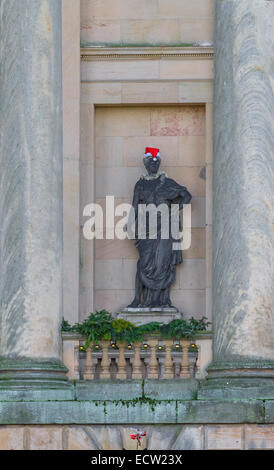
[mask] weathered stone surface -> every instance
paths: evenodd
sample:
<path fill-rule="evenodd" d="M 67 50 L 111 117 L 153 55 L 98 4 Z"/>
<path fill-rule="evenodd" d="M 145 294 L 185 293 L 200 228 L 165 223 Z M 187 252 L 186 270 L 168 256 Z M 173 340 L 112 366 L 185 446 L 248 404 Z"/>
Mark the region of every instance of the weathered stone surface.
<path fill-rule="evenodd" d="M 65 450 L 99 450 L 97 445 L 90 434 L 88 426 L 70 426 L 67 431 L 66 435 Z"/>
<path fill-rule="evenodd" d="M 140 325 L 151 322 L 156 321 L 163 323 L 168 323 L 173 320 L 182 318 L 182 314 L 176 309 L 168 308 L 162 308 L 164 309 L 159 308 L 155 309 L 147 308 L 125 308 L 120 310 L 117 314 L 117 318 L 121 318 L 132 323 L 136 325 Z"/>
<path fill-rule="evenodd" d="M 166 0 L 158 0 L 159 8 L 159 14 L 165 16 L 169 17 L 173 17 L 194 18 L 199 12 L 199 17 L 204 17 L 208 18 L 213 16 L 214 6 L 214 0 L 195 0 L 192 2 L 183 2 L 180 0 L 170 0 L 167 3 Z"/>
<path fill-rule="evenodd" d="M 205 290 L 198 290 L 194 289 L 188 290 L 176 289 L 171 289 L 171 298 L 173 302 L 184 315 L 185 319 L 195 315 L 195 318 L 201 318 L 205 313 Z"/>
<path fill-rule="evenodd" d="M 187 60 L 189 59 L 182 60 L 178 59 L 168 60 L 163 59 L 159 62 L 160 72 L 160 79 L 169 80 L 212 80 L 214 75 L 213 72 L 213 60 L 206 60 L 206 61 L 198 59 L 194 60 Z"/>
<path fill-rule="evenodd" d="M 248 401 L 218 401 L 214 400 L 210 401 L 202 400 L 199 401 L 178 402 L 177 415 L 177 423 L 240 423 L 242 422 L 259 423 L 264 422 L 264 407 L 263 402 L 254 400 Z"/>
<path fill-rule="evenodd" d="M 1 235 L 0 263 L 1 337 L 0 355 L 10 358 L 20 358 L 38 360 L 58 361 L 60 356 L 60 330 L 62 295 L 62 131 L 61 40 L 61 3 L 54 0 L 30 0 L 26 3 L 18 0 L 5 1 L 1 2 L 1 58 L 0 97 L 2 109 L 1 118 L 1 176 L 0 185 L 1 199 L 0 203 Z M 1 364 L 1 374 L 6 373 Z M 24 369 L 24 360 L 19 369 Z M 11 366 L 15 374 L 15 364 Z M 40 368 L 37 362 L 36 371 Z"/>
<path fill-rule="evenodd" d="M 224 399 L 235 398 L 265 398 L 273 396 L 274 362 L 273 280 L 272 245 L 272 227 L 273 213 L 271 206 L 273 187 L 272 183 L 274 134 L 272 113 L 274 102 L 272 83 L 273 75 L 270 58 L 273 38 L 274 3 L 260 0 L 248 1 L 225 0 L 216 2 L 215 56 L 214 119 L 214 142 L 213 255 L 213 288 L 214 348 L 213 363 L 208 370 L 208 382 L 199 394 L 200 398 Z M 260 383 L 261 377 L 265 384 Z"/>
<path fill-rule="evenodd" d="M 90 381 L 84 381 L 76 383 L 76 398 L 80 400 L 130 400 L 142 396 L 142 385 L 141 381 L 132 381 L 132 382 L 120 380 L 114 381 L 97 381 L 94 380 Z"/>
<path fill-rule="evenodd" d="M 198 398 L 205 400 L 209 399 L 222 400 L 241 399 L 239 400 L 252 399 L 272 399 L 274 395 L 274 388 L 272 378 L 261 377 L 257 377 L 260 371 L 259 367 L 256 368 L 248 373 L 252 374 L 253 373 L 256 377 L 241 377 L 241 374 L 245 373 L 246 369 L 236 369 L 237 371 L 238 377 L 232 377 L 233 371 L 230 369 L 224 365 L 224 372 L 220 369 L 217 370 L 218 377 L 213 377 L 214 371 L 212 365 L 208 369 L 210 380 L 206 381 L 198 392 Z"/>
<path fill-rule="evenodd" d="M 149 424 L 165 424 L 186 423 L 190 424 L 227 423 L 274 423 L 273 409 L 271 413 L 271 400 L 246 400 L 223 401 L 209 400 L 187 400 L 183 401 L 169 400 L 157 401 L 153 399 L 140 401 L 133 400 L 105 401 L 72 401 L 0 402 L 0 424 L 90 424 L 132 424 L 136 425 Z"/>
<path fill-rule="evenodd" d="M 91 426 L 69 426 L 67 432 L 66 449 L 71 450 L 96 450 L 100 449 L 105 450 L 119 450 L 123 448 L 121 433 L 121 430 L 119 426 L 106 426 L 95 425 Z"/>
<path fill-rule="evenodd" d="M 268 425 L 245 425 L 245 449 L 274 449 L 274 426 Z"/>
<path fill-rule="evenodd" d="M 97 425 L 88 428 L 88 430 L 90 435 L 97 444 L 100 449 L 107 450 L 119 450 L 123 448 L 122 429 L 120 426 L 102 426 Z"/>
<path fill-rule="evenodd" d="M 141 449 L 156 450 L 225 450 L 240 449 L 244 450 L 253 449 L 274 449 L 274 432 L 273 425 L 244 424 L 240 425 L 231 424 L 215 425 L 196 425 L 188 424 L 183 426 L 179 424 L 169 425 L 129 425 L 125 426 L 117 425 L 78 425 L 62 426 L 58 425 L 16 426 L 0 426 L 0 450 L 62 450 L 132 450 L 136 450 L 136 441 L 130 439 L 130 433 L 136 433 L 137 429 L 146 432 L 146 437 L 142 442 Z"/>
<path fill-rule="evenodd" d="M 100 103 L 100 104 L 105 103 L 121 103 L 122 99 L 121 95 L 122 85 L 121 83 L 110 83 L 112 82 L 104 83 L 97 82 L 93 83 L 81 83 L 81 103 L 89 103 L 93 104 Z"/>
<path fill-rule="evenodd" d="M 129 62 L 121 60 L 122 61 L 98 61 L 95 68 L 93 63 L 88 61 L 81 63 L 81 75 L 82 81 L 101 81 L 108 80 L 112 81 L 133 80 L 152 80 L 159 79 L 159 61 L 153 61 L 139 60 L 135 62 Z M 166 79 L 170 77 L 162 77 Z M 181 76 L 175 78 L 180 78 Z"/>
<path fill-rule="evenodd" d="M 79 211 L 80 207 L 79 200 L 80 193 L 79 188 L 79 159 L 80 147 L 79 143 L 80 125 L 80 58 L 79 53 L 80 31 L 80 0 L 67 0 L 62 2 L 62 77 L 63 99 L 63 309 L 65 318 L 72 324 L 78 321 L 79 317 L 79 269 L 80 265 L 79 256 L 79 242 L 80 230 L 76 229 L 79 219 Z"/>
<path fill-rule="evenodd" d="M 62 450 L 62 426 L 30 426 L 28 429 L 28 446 L 29 450 Z"/>
<path fill-rule="evenodd" d="M 121 42 L 124 43 L 128 42 L 130 44 L 162 44 L 167 43 L 167 39 L 169 38 L 169 43 L 175 44 L 180 42 L 180 37 L 179 22 L 175 19 L 158 19 L 152 18 L 148 20 L 130 19 L 125 22 L 121 22 Z"/>
<path fill-rule="evenodd" d="M 208 450 L 212 450 L 225 449 L 230 450 L 235 449 L 239 450 L 243 448 L 243 444 L 242 440 L 243 434 L 243 426 L 239 425 L 234 425 L 228 424 L 230 425 L 207 426 L 205 432 L 206 436 L 205 438 Z"/>
<path fill-rule="evenodd" d="M 198 382 L 194 379 L 189 379 L 185 380 L 149 380 L 145 380 L 144 385 L 144 395 L 159 400 L 189 400 L 194 399 L 198 389 Z"/>
<path fill-rule="evenodd" d="M 122 102 L 125 103 L 160 103 L 177 102 L 178 98 L 178 83 L 174 82 L 163 82 L 160 88 L 158 82 L 135 82 L 131 83 L 127 82 L 122 84 Z M 143 142 L 142 149 L 146 146 L 143 138 Z"/>
<path fill-rule="evenodd" d="M 146 428 L 147 436 L 147 449 L 152 450 L 171 449 L 174 441 L 175 441 L 179 431 L 179 426 L 175 425 L 167 425 L 163 426 L 150 426 Z"/>
<path fill-rule="evenodd" d="M 80 109 L 80 129 L 81 127 L 80 140 L 81 155 L 80 162 L 80 207 L 83 208 L 88 203 L 95 202 L 94 185 L 95 172 L 94 171 L 94 111 L 94 105 L 87 103 L 82 103 Z M 91 311 L 94 311 L 94 273 L 95 269 L 94 262 L 94 241 L 88 240 L 81 236 L 80 239 L 80 260 L 86 260 L 79 272 L 79 316 L 81 320 L 87 317 Z M 80 222 L 83 225 L 86 220 L 81 213 Z"/>
<path fill-rule="evenodd" d="M 118 423 L 122 424 L 167 423 L 176 423 L 176 402 L 172 400 L 169 404 L 167 400 L 159 402 L 129 403 L 105 401 L 105 402 L 88 401 L 76 402 L 78 401 L 64 402 L 0 402 L 0 424 L 85 424 L 89 423 L 96 424 L 111 424 Z"/>
<path fill-rule="evenodd" d="M 269 400 L 265 402 L 265 422 L 270 423 L 274 423 L 274 401 Z"/>
<path fill-rule="evenodd" d="M 181 107 L 170 107 L 152 108 L 151 119 L 150 123 L 151 127 L 151 136 L 175 136 L 196 135 L 200 136 L 205 134 L 205 127 L 204 129 L 205 121 L 204 116 L 205 112 L 204 107 L 199 106 L 193 107 L 189 106 L 185 108 Z"/>
<path fill-rule="evenodd" d="M 108 108 L 98 108 L 96 111 L 96 136 L 144 136 L 150 134 L 150 108 L 114 108 L 110 107 Z"/>
<path fill-rule="evenodd" d="M 21 387 L 16 382 L 6 381 L 2 383 L 0 382 L 1 387 L 0 390 L 0 401 L 18 402 L 41 401 L 70 401 L 74 399 L 75 393 L 73 387 L 69 385 L 67 386 L 62 385 L 62 387 L 57 386 L 52 388 L 44 387 L 43 382 L 44 378 L 42 375 L 40 384 L 33 385 L 33 381 L 30 385 L 25 382 Z"/>
<path fill-rule="evenodd" d="M 111 312 L 116 312 L 122 307 L 129 304 L 131 300 L 134 296 L 134 289 L 127 290 L 96 290 L 96 308 L 99 310 L 105 309 Z"/>
<path fill-rule="evenodd" d="M 238 358 L 247 362 L 254 359 L 274 361 L 273 285 L 271 257 L 272 253 L 272 221 L 271 202 L 273 195 L 273 184 L 271 176 L 273 169 L 273 148 L 274 144 L 273 119 L 274 96 L 271 82 L 273 78 L 270 58 L 272 54 L 273 38 L 274 3 L 270 1 L 227 0 L 216 2 L 215 53 L 215 70 L 214 123 L 215 130 L 214 143 L 214 189 L 213 254 L 213 307 L 215 339 L 214 359 L 229 361 Z"/>
<path fill-rule="evenodd" d="M 181 426 L 177 431 L 177 437 L 175 441 L 170 448 L 173 450 L 202 450 L 204 447 L 204 426 Z"/>
<path fill-rule="evenodd" d="M 23 450 L 24 444 L 24 428 L 22 425 L 21 427 L 15 426 L 0 426 L 0 450 Z"/>
<path fill-rule="evenodd" d="M 81 0 L 81 41 L 86 45 L 101 44 L 138 44 L 142 43 L 151 44 L 166 44 L 191 43 L 198 41 L 213 41 L 213 10 L 214 0 L 197 0 L 190 2 L 186 2 L 179 0 L 117 0 L 113 1 L 109 0 Z"/>

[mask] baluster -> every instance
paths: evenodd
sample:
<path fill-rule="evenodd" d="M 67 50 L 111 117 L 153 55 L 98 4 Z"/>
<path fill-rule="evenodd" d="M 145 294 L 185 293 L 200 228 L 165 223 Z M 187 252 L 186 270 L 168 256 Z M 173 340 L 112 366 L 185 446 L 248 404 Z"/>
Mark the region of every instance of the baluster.
<path fill-rule="evenodd" d="M 158 358 L 159 370 L 158 379 L 160 380 L 164 378 L 164 376 L 163 378 L 165 368 L 164 365 L 165 357 L 163 356 L 159 356 Z"/>
<path fill-rule="evenodd" d="M 177 343 L 175 343 L 175 351 L 172 355 L 174 367 L 174 372 L 175 378 L 180 377 L 181 361 L 181 354 L 179 350 L 180 349 L 180 345 L 177 341 Z"/>
<path fill-rule="evenodd" d="M 177 358 L 174 358 L 174 363 L 175 373 L 175 377 L 180 377 L 180 367 L 181 367 L 180 363 L 177 362 Z"/>
<path fill-rule="evenodd" d="M 198 375 L 199 377 L 201 366 L 201 349 L 200 344 L 196 344 L 197 351 L 196 368 L 195 376 Z"/>
<path fill-rule="evenodd" d="M 116 379 L 126 379 L 127 375 L 126 374 L 126 368 L 125 351 L 126 343 L 124 342 L 117 342 L 117 343 L 119 350 L 119 355 L 117 364 L 118 368 Z"/>
<path fill-rule="evenodd" d="M 100 375 L 100 379 L 110 379 L 110 361 L 111 363 L 109 356 L 109 341 L 103 341 L 101 342 L 102 352 L 101 371 Z"/>
<path fill-rule="evenodd" d="M 75 342 L 74 351 L 74 373 L 72 378 L 75 380 L 79 380 L 80 378 L 80 370 L 79 357 L 80 341 L 76 341 L 78 342 Z"/>
<path fill-rule="evenodd" d="M 180 378 L 190 378 L 189 364 L 188 351 L 189 344 L 189 340 L 183 339 L 185 340 L 181 340 L 180 343 L 182 346 L 182 356 L 181 367 Z"/>
<path fill-rule="evenodd" d="M 85 371 L 83 375 L 84 380 L 92 380 L 94 377 L 93 370 L 93 366 L 92 351 L 93 343 L 90 343 L 90 344 L 86 351 L 86 352 Z"/>
<path fill-rule="evenodd" d="M 158 377 L 158 364 L 156 356 L 156 348 L 158 344 L 158 340 L 156 339 L 151 339 L 150 341 L 149 339 L 150 351 L 149 370 L 148 374 L 148 378 L 151 379 L 157 379 Z"/>
<path fill-rule="evenodd" d="M 145 378 L 148 378 L 149 366 L 149 355 L 147 355 L 144 357 L 145 374 Z M 148 351 L 146 351 L 146 355 L 148 353 Z"/>
<path fill-rule="evenodd" d="M 141 343 L 136 343 L 133 345 L 134 349 L 134 359 L 132 365 L 132 379 L 142 379 L 142 371 L 141 366 L 142 368 L 142 362 L 140 357 L 140 353 Z"/>
<path fill-rule="evenodd" d="M 165 356 L 164 369 L 164 373 L 163 378 L 166 379 L 170 379 L 174 377 L 173 370 L 173 365 L 171 353 L 173 342 L 173 340 L 166 340 L 164 341 L 165 349 Z"/>

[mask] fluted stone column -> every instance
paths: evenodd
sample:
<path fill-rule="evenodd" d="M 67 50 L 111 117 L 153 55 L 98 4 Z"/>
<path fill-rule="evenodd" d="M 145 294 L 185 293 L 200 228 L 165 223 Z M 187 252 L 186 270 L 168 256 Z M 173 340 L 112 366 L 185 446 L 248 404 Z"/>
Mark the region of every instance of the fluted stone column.
<path fill-rule="evenodd" d="M 61 0 L 1 0 L 1 64 L 0 87 L 1 117 L 0 188 L 0 222 L 1 226 L 0 249 L 0 312 L 1 316 L 0 357 L 0 389 L 7 387 L 31 388 L 44 386 L 54 388 L 66 388 L 65 369 L 60 360 L 61 351 L 60 328 L 62 305 L 62 103 L 61 58 Z"/>
<path fill-rule="evenodd" d="M 213 184 L 214 190 L 213 213 L 213 310 L 214 348 L 213 363 L 208 370 L 209 377 L 200 393 L 200 398 L 251 397 L 273 397 L 274 356 L 273 272 L 273 233 L 272 229 L 273 213 L 273 163 L 274 143 L 273 112 L 274 106 L 273 83 L 273 44 L 274 2 L 265 0 L 217 0 L 215 11 L 215 84 L 214 107 L 214 171 Z"/>

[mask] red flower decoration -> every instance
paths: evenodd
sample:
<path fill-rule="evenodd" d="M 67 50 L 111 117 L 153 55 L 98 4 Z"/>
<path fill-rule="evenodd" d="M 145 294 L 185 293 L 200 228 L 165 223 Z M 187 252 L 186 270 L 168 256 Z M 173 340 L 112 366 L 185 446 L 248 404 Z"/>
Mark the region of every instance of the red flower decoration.
<path fill-rule="evenodd" d="M 144 431 L 136 430 L 136 434 L 130 434 L 130 438 L 133 440 L 137 440 L 137 447 L 141 445 L 141 439 L 146 436 L 146 432 Z"/>

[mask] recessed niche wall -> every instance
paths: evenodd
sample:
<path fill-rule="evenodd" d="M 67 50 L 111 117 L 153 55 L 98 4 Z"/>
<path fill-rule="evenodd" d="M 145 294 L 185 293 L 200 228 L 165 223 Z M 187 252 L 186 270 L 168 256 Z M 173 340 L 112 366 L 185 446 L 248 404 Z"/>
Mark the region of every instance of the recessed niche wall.
<path fill-rule="evenodd" d="M 105 195 L 114 195 L 116 204 L 123 202 L 131 203 L 135 183 L 144 171 L 142 160 L 145 146 L 160 147 L 162 163 L 160 168 L 181 184 L 187 186 L 192 195 L 192 240 L 191 247 L 183 253 L 184 263 L 177 268 L 177 280 L 171 291 L 172 303 L 188 316 L 200 317 L 206 314 L 206 245 L 205 222 L 206 192 L 205 169 L 205 105 L 177 105 L 175 106 L 137 106 L 95 107 L 95 173 L 94 177 L 95 191 L 95 200 L 104 206 Z M 135 276 L 138 253 L 132 240 L 105 240 L 96 240 L 94 250 L 94 301 L 95 309 L 105 309 L 114 312 L 127 305 L 134 297 Z"/>

